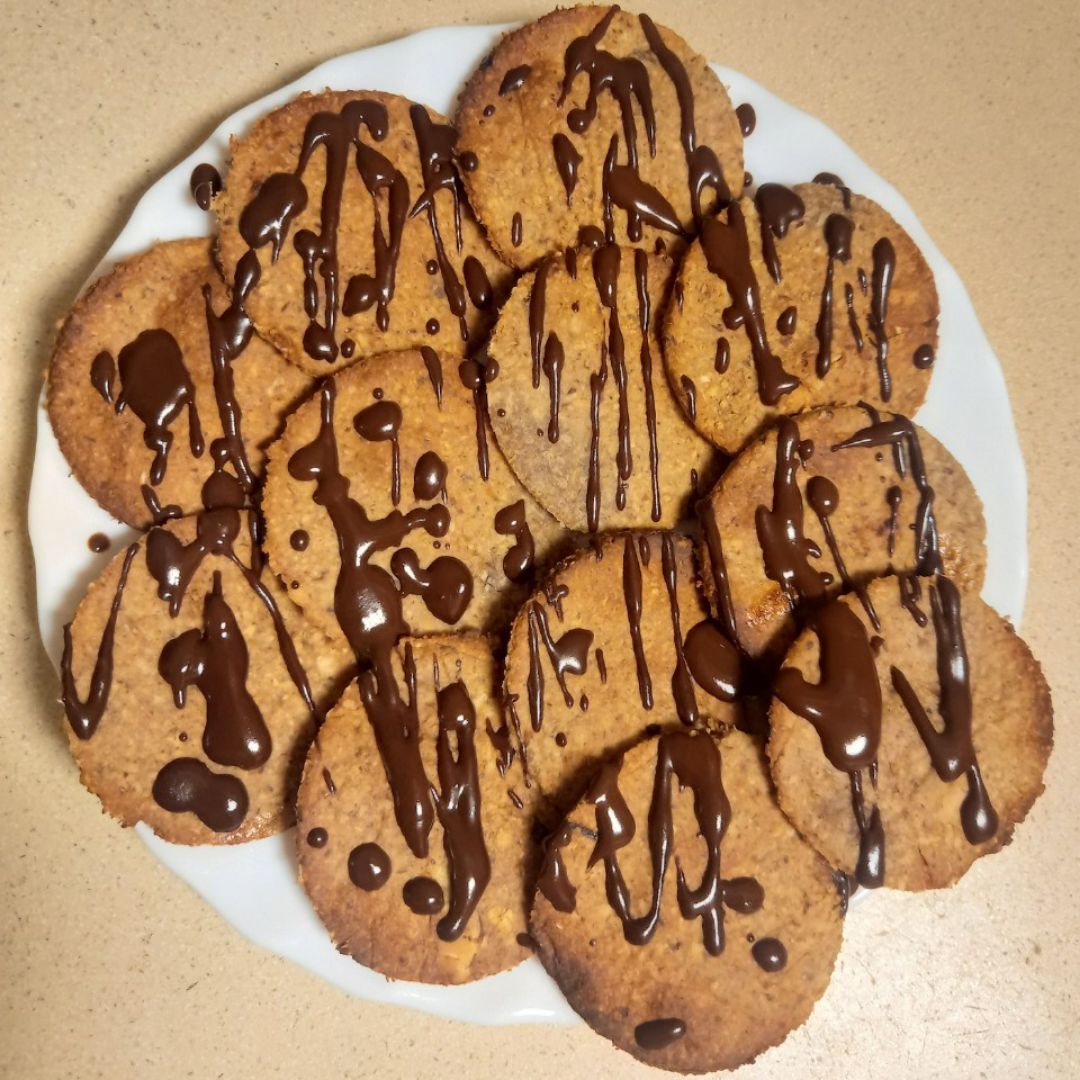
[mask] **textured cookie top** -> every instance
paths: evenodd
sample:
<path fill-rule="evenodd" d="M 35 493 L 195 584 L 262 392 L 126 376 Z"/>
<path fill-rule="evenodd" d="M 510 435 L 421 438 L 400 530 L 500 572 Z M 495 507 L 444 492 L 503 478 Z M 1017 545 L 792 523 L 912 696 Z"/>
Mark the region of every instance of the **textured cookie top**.
<path fill-rule="evenodd" d="M 749 1061 L 803 1023 L 827 985 L 841 941 L 841 903 L 829 868 L 795 832 L 774 801 L 761 749 L 750 737 L 735 731 L 719 741 L 707 733 L 674 732 L 644 742 L 602 768 L 549 847 L 530 921 L 543 962 L 571 1003 L 594 1029 L 646 1063 L 679 1072 L 702 1072 L 734 1067 Z"/>
<path fill-rule="evenodd" d="M 377 708 L 373 706 L 374 676 L 368 673 L 352 683 L 328 717 L 308 757 L 298 800 L 298 842 L 301 880 L 340 951 L 390 977 L 438 983 L 461 983 L 507 969 L 526 957 L 526 876 L 532 877 L 529 796 L 500 706 L 496 666 L 486 640 L 469 635 L 405 639 L 393 652 L 393 701 L 383 692 Z"/>
<path fill-rule="evenodd" d="M 201 484 L 213 471 L 213 446 L 220 444 L 250 494 L 262 469 L 265 444 L 278 432 L 285 411 L 305 390 L 308 380 L 247 326 L 228 318 L 229 299 L 206 240 L 192 239 L 161 243 L 117 265 L 78 300 L 60 331 L 48 374 L 47 409 L 59 443 L 77 479 L 104 508 L 127 524 L 145 528 L 168 506 L 176 513 L 193 513 L 201 508 Z"/>
<path fill-rule="evenodd" d="M 836 183 L 801 184 L 791 189 L 767 183 L 707 223 L 681 264 L 663 332 L 665 362 L 675 393 L 698 430 L 722 449 L 733 454 L 770 419 L 825 405 L 849 405 L 864 401 L 912 416 L 925 397 L 937 344 L 938 299 L 933 276 L 923 256 L 903 229 L 880 206 Z"/>
<path fill-rule="evenodd" d="M 325 383 L 290 416 L 283 436 L 271 449 L 263 506 L 267 521 L 266 545 L 272 567 L 292 588 L 291 597 L 331 634 L 345 634 L 363 663 L 408 631 L 420 633 L 456 628 L 488 630 L 507 620 L 562 531 L 520 486 L 490 436 L 484 393 L 485 370 L 474 361 L 443 360 L 431 349 L 370 357 Z"/>
<path fill-rule="evenodd" d="M 1051 697 L 1040 668 L 1021 638 L 969 587 L 959 588 L 947 578 L 900 577 L 875 580 L 866 588 L 867 610 L 852 595 L 839 598 L 818 612 L 794 644 L 777 679 L 770 718 L 769 756 L 781 806 L 799 831 L 834 865 L 853 875 L 862 885 L 918 890 L 951 885 L 981 856 L 1001 849 L 1040 793 L 1053 737 Z"/>
<path fill-rule="evenodd" d="M 278 832 L 293 822 L 293 799 L 319 707 L 352 658 L 300 616 L 273 575 L 252 570 L 248 514 L 225 508 L 168 523 L 115 556 L 89 590 L 66 631 L 61 684 L 69 741 L 84 783 L 125 826 L 145 820 L 159 836 L 177 843 L 234 843 Z"/>
<path fill-rule="evenodd" d="M 745 447 L 698 509 L 703 525 L 702 560 L 704 585 L 720 621 L 752 656 L 785 649 L 795 631 L 795 614 L 823 598 L 892 571 L 930 573 L 940 568 L 977 593 L 985 572 L 985 528 L 980 501 L 966 473 L 938 441 L 906 418 L 865 408 L 820 409 L 795 418 L 785 418 Z"/>
<path fill-rule="evenodd" d="M 220 225 L 219 252 L 234 292 L 261 332 L 310 375 L 325 375 L 366 354 L 428 344 L 452 355 L 464 355 L 484 333 L 507 275 L 478 228 L 461 190 L 454 131 L 439 113 L 385 92 L 327 92 L 302 96 L 261 118 L 240 139 L 234 139 L 224 190 L 212 202 Z"/>
<path fill-rule="evenodd" d="M 740 668 L 737 650 L 709 619 L 697 587 L 691 540 L 673 533 L 612 534 L 560 563 L 522 608 L 512 627 L 507 656 L 505 685 L 510 713 L 525 749 L 525 764 L 531 782 L 561 812 L 579 797 L 585 779 L 599 757 L 621 751 L 650 728 L 677 729 L 692 725 L 727 727 L 736 723 Z"/>
<path fill-rule="evenodd" d="M 487 353 L 498 362 L 498 375 L 488 386 L 492 424 L 500 445 L 516 474 L 547 510 L 572 529 L 594 531 L 622 527 L 674 526 L 686 513 L 688 496 L 711 485 L 717 462 L 713 449 L 684 419 L 666 380 L 656 336 L 656 323 L 669 289 L 672 265 L 667 258 L 607 244 L 595 250 L 585 248 L 545 259 L 537 270 L 520 279 L 501 313 Z"/>
<path fill-rule="evenodd" d="M 652 251 L 657 241 L 676 248 L 716 206 L 741 193 L 743 182 L 741 127 L 723 86 L 704 60 L 672 31 L 614 7 L 581 6 L 557 11 L 506 35 L 470 79 L 462 93 L 456 118 L 462 151 L 474 167 L 463 175 L 471 200 L 498 253 L 515 268 L 529 266 L 546 254 L 578 243 L 582 230 L 598 231 L 610 241 L 635 244 Z"/>

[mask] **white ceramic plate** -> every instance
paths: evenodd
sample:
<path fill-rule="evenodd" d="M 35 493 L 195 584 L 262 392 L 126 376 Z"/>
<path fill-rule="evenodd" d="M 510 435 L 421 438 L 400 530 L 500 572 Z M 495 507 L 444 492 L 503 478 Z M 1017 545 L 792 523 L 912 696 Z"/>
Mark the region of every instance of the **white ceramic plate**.
<path fill-rule="evenodd" d="M 983 500 L 988 530 L 988 564 L 984 598 L 1018 623 L 1023 607 L 1027 576 L 1026 479 L 1003 375 L 958 275 L 940 254 L 904 199 L 821 122 L 791 107 L 742 74 L 713 65 L 730 89 L 733 103 L 750 102 L 758 114 L 757 130 L 746 142 L 746 167 L 758 181 L 801 182 L 824 170 L 840 174 L 853 189 L 878 201 L 904 226 L 924 252 L 936 278 L 941 303 L 940 344 L 929 396 L 917 419 L 963 463 Z M 297 882 L 293 833 L 230 848 L 186 848 L 161 841 L 142 825 L 136 829 L 153 853 L 250 940 L 300 964 L 353 995 L 479 1023 L 573 1022 L 574 1014 L 535 958 L 510 971 L 463 987 L 435 987 L 389 980 L 336 953 Z M 398 93 L 451 114 L 458 89 L 506 26 L 435 28 L 388 44 L 339 57 L 227 118 L 203 145 L 148 189 L 96 273 L 160 240 L 210 234 L 214 218 L 198 210 L 188 190 L 193 165 L 207 160 L 225 172 L 229 135 L 241 133 L 259 116 L 303 91 L 376 89 Z M 43 409 L 39 410 L 36 454 L 29 506 L 29 528 L 35 556 L 39 623 L 45 645 L 55 664 L 61 652 L 62 632 L 86 586 L 110 556 L 90 554 L 86 538 L 99 531 L 112 537 L 114 553 L 133 533 L 101 510 L 70 475 Z"/>

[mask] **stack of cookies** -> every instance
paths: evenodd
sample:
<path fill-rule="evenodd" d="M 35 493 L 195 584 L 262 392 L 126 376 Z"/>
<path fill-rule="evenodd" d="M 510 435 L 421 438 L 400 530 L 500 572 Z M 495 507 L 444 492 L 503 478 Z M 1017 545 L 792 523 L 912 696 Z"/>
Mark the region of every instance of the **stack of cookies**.
<path fill-rule="evenodd" d="M 90 587 L 65 634 L 62 701 L 83 781 L 113 817 L 182 844 L 236 844 L 297 825 L 301 881 L 339 950 L 390 977 L 456 984 L 505 970 L 535 952 L 583 1018 L 623 1050 L 665 1069 L 696 1073 L 746 1063 L 804 1021 L 830 980 L 851 888 L 941 889 L 1007 842 L 1038 796 L 1052 741 L 1052 703 L 1038 664 L 1009 624 L 979 599 L 985 563 L 982 505 L 959 463 L 909 417 L 923 401 L 937 358 L 938 296 L 925 258 L 886 211 L 827 173 L 791 188 L 743 173 L 743 144 L 755 121 L 684 41 L 643 14 L 577 6 L 507 34 L 464 86 L 453 123 L 423 105 L 372 90 L 299 96 L 234 139 L 226 179 L 200 165 L 191 193 L 218 221 L 216 239 L 165 242 L 117 266 L 78 301 L 61 330 L 48 377 L 48 415 L 74 474 L 105 509 L 143 532 Z"/>

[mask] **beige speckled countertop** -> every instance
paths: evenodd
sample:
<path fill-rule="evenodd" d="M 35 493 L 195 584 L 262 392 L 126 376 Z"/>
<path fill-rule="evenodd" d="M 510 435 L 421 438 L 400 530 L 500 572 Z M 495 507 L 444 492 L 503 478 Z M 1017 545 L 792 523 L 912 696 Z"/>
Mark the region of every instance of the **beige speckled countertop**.
<path fill-rule="evenodd" d="M 332 55 L 454 19 L 460 6 L 421 0 L 316 4 L 6 0 L 0 7 L 0 207 L 0 340 L 3 527 L 0 545 L 0 1075 L 16 1078 L 296 1077 L 497 1076 L 645 1076 L 646 1070 L 583 1027 L 483 1029 L 358 1001 L 248 944 L 164 868 L 135 837 L 110 823 L 79 784 L 60 733 L 56 680 L 37 639 L 25 515 L 36 401 L 54 327 L 148 183 L 200 142 L 222 117 Z M 829 124 L 903 192 L 963 279 L 1004 366 L 1030 474 L 1031 579 L 1024 633 L 1045 666 L 1055 697 L 1058 734 L 1045 794 L 1009 849 L 978 864 L 954 891 L 924 896 L 877 895 L 856 910 L 834 980 L 808 1025 L 744 1073 L 753 1077 L 847 1075 L 1036 1077 L 1078 1075 L 1080 962 L 1080 837 L 1075 792 L 1080 788 L 1078 558 L 1080 414 L 1074 329 L 1079 323 L 1080 6 L 1073 0 L 756 4 L 656 0 L 647 8 L 712 58 L 738 68 Z M 544 11 L 546 3 L 471 0 L 469 21 L 513 20 Z"/>

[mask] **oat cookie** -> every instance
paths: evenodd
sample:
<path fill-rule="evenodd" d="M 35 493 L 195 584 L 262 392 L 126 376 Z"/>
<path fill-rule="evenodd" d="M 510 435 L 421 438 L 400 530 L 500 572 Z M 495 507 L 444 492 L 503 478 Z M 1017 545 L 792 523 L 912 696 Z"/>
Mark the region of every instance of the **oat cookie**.
<path fill-rule="evenodd" d="M 853 596 L 840 597 L 816 613 L 789 652 L 776 683 L 768 754 L 781 806 L 801 833 L 835 866 L 856 877 L 860 885 L 919 890 L 951 885 L 976 859 L 1005 846 L 1043 788 L 1043 775 L 1053 740 L 1052 704 L 1041 669 L 1015 631 L 968 587 L 960 588 L 945 576 L 882 578 L 867 585 L 865 607 Z"/>
<path fill-rule="evenodd" d="M 912 416 L 926 395 L 937 346 L 938 299 L 932 272 L 908 234 L 876 203 L 833 183 L 804 183 L 791 188 L 769 182 L 706 223 L 682 261 L 663 329 L 664 359 L 674 391 L 696 429 L 723 450 L 734 454 L 770 420 L 825 405 L 851 405 L 861 401 Z"/>
<path fill-rule="evenodd" d="M 741 193 L 743 184 L 741 128 L 726 91 L 706 62 L 672 31 L 616 7 L 582 6 L 555 11 L 505 36 L 464 87 L 456 116 L 460 149 L 473 167 L 463 175 L 471 200 L 498 253 L 514 267 L 528 267 L 547 254 L 578 243 L 583 230 L 652 251 L 658 243 L 677 251 L 716 206 Z"/>
<path fill-rule="evenodd" d="M 189 239 L 161 243 L 116 265 L 78 300 L 60 331 L 48 374 L 47 407 L 56 437 L 77 479 L 106 510 L 128 524 L 144 528 L 160 516 L 163 507 L 176 515 L 200 510 L 202 484 L 213 471 L 213 444 L 222 444 L 249 497 L 261 475 L 265 445 L 279 432 L 285 411 L 307 391 L 308 380 L 230 311 L 229 297 L 205 239 Z"/>
<path fill-rule="evenodd" d="M 645 1063 L 691 1074 L 733 1067 L 750 1061 L 804 1022 L 827 986 L 841 941 L 841 902 L 829 867 L 797 834 L 774 802 L 761 748 L 747 735 L 735 731 L 719 741 L 709 733 L 677 731 L 647 740 L 601 768 L 549 848 L 530 920 L 543 962 L 573 1006 L 594 1029 Z"/>
<path fill-rule="evenodd" d="M 473 218 L 462 189 L 455 131 L 440 114 L 398 96 L 371 91 L 304 94 L 262 118 L 233 143 L 224 189 L 212 202 L 220 226 L 219 251 L 236 301 L 288 358 L 314 377 L 329 374 L 361 356 L 426 344 L 448 355 L 465 356 L 484 335 L 508 278 Z"/>

